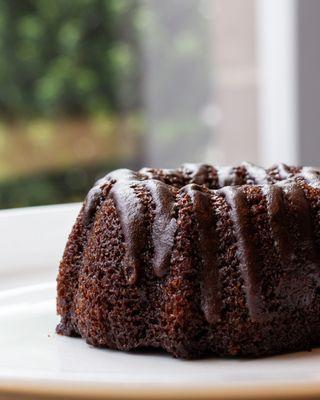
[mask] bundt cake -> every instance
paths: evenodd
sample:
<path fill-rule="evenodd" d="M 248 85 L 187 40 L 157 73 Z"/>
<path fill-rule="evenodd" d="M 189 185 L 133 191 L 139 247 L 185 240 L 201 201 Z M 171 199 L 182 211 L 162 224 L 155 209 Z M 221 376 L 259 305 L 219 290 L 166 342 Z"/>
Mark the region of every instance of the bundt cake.
<path fill-rule="evenodd" d="M 56 330 L 60 334 L 83 337 L 91 345 L 123 350 L 142 348 L 162 348 L 176 357 L 191 358 L 212 354 L 223 356 L 243 356 L 254 357 L 308 349 L 320 345 L 320 171 L 310 167 L 295 167 L 279 164 L 265 170 L 247 162 L 235 167 L 219 167 L 201 164 L 186 164 L 176 170 L 144 168 L 138 172 L 123 169 L 109 173 L 90 190 L 71 233 L 60 265 L 57 290 L 57 311 L 62 319 Z"/>

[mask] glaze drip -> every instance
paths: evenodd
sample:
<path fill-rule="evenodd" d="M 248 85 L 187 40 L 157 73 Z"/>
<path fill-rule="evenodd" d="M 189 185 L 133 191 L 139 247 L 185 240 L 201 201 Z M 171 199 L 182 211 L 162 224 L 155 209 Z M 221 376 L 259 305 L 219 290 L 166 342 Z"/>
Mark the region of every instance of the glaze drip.
<path fill-rule="evenodd" d="M 142 268 L 142 256 L 145 246 L 147 240 L 145 227 L 146 223 L 146 217 L 144 208 L 137 195 L 136 189 L 138 188 L 138 184 L 134 181 L 130 182 L 120 181 L 115 184 L 110 191 L 110 195 L 113 199 L 118 213 L 124 237 L 124 243 L 126 250 L 123 263 L 128 281 L 131 284 L 135 284 L 137 281 Z"/>
<path fill-rule="evenodd" d="M 197 244 L 201 250 L 198 252 L 202 261 L 202 270 L 203 284 L 201 288 L 201 306 L 206 319 L 209 323 L 213 323 L 219 320 L 221 307 L 219 276 L 217 261 L 218 242 L 215 230 L 216 221 L 213 209 L 210 200 L 210 194 L 202 192 L 202 188 L 194 184 L 186 186 L 183 190 L 187 192 L 192 203 L 195 222 L 199 240 Z"/>
<path fill-rule="evenodd" d="M 305 297 L 305 286 L 300 284 L 298 280 L 311 281 L 317 278 L 315 273 L 319 264 L 319 258 L 318 251 L 315 245 L 313 234 L 312 224 L 310 216 L 310 207 L 303 190 L 294 181 L 286 183 L 280 182 L 275 185 L 263 187 L 263 192 L 266 197 L 271 231 L 281 264 L 280 270 L 284 274 L 280 280 L 280 289 L 284 287 L 284 292 L 287 295 L 282 297 L 281 301 L 282 305 L 288 308 L 297 307 L 297 298 L 305 299 L 303 301 L 307 303 L 312 300 L 310 296 Z M 287 212 L 294 217 L 294 223 L 298 238 L 299 248 L 298 250 L 292 236 L 293 234 L 287 224 L 288 216 Z M 298 261 L 297 252 L 302 254 L 303 258 Z"/>
<path fill-rule="evenodd" d="M 247 205 L 245 195 L 241 187 L 233 187 L 229 186 L 219 190 L 219 192 L 223 194 L 227 203 L 230 208 L 230 217 L 232 221 L 234 231 L 237 241 L 237 251 L 240 270 L 244 281 L 248 308 L 250 316 L 253 321 L 257 321 L 263 319 L 264 310 L 262 298 L 259 292 L 259 272 L 256 268 L 256 253 L 252 239 L 253 232 L 251 226 L 249 209 Z"/>
<path fill-rule="evenodd" d="M 275 246 L 278 252 L 283 269 L 284 270 L 291 270 L 295 255 L 294 254 L 294 249 L 290 238 L 290 234 L 285 224 L 286 218 L 285 200 L 282 187 L 278 185 L 274 185 L 270 186 L 263 186 L 262 190 L 265 197 L 266 197 L 268 217 L 269 217 L 271 234 L 274 240 Z"/>
<path fill-rule="evenodd" d="M 176 220 L 173 215 L 174 211 L 175 196 L 172 189 L 167 185 L 162 182 L 154 180 L 148 180 L 143 183 L 151 195 L 155 206 L 155 214 L 152 229 L 152 240 L 154 248 L 153 267 L 155 274 L 159 278 L 164 276 L 168 271 L 170 261 L 170 257 L 177 225 Z"/>
<path fill-rule="evenodd" d="M 297 229 L 299 237 L 299 245 L 303 252 L 306 265 L 309 271 L 315 271 L 319 263 L 319 259 L 317 250 L 315 247 L 315 241 L 313 235 L 312 223 L 310 216 L 310 207 L 303 190 L 297 184 L 293 183 L 283 187 L 289 202 L 293 210 L 295 217 Z"/>
<path fill-rule="evenodd" d="M 94 186 L 94 187 L 90 189 L 86 198 L 84 206 L 84 216 L 83 218 L 86 225 L 90 223 L 95 214 L 97 207 L 98 209 L 98 204 L 100 200 L 101 196 L 102 190 L 100 186 Z"/>
<path fill-rule="evenodd" d="M 252 179 L 254 184 L 262 185 L 268 183 L 269 181 L 267 173 L 265 169 L 248 162 L 243 162 L 241 165 L 246 169 L 247 173 L 251 179 Z"/>
<path fill-rule="evenodd" d="M 177 228 L 177 218 L 175 214 L 176 198 L 180 188 L 188 194 L 192 203 L 194 219 L 199 239 L 199 253 L 202 265 L 203 281 L 201 289 L 201 306 L 206 319 L 210 323 L 218 322 L 221 308 L 219 272 L 217 257 L 220 242 L 215 233 L 217 213 L 210 201 L 212 195 L 223 195 L 230 209 L 230 215 L 236 239 L 239 267 L 244 280 L 247 302 L 250 316 L 253 321 L 259 321 L 266 317 L 266 309 L 261 291 L 260 273 L 256 263 L 257 252 L 251 239 L 253 229 L 248 206 L 242 184 L 261 184 L 262 195 L 266 198 L 266 204 L 271 233 L 284 271 L 293 271 L 296 264 L 295 251 L 286 222 L 286 213 L 293 203 L 296 216 L 296 224 L 307 265 L 311 273 L 319 264 L 319 255 L 314 241 L 308 201 L 297 183 L 302 179 L 312 186 L 320 188 L 319 171 L 311 168 L 295 169 L 280 163 L 268 171 L 249 163 L 244 163 L 237 167 L 216 167 L 204 164 L 185 164 L 177 170 L 155 169 L 145 168 L 137 172 L 123 169 L 112 172 L 97 182 L 86 198 L 84 210 L 84 222 L 90 223 L 105 197 L 112 198 L 118 213 L 124 238 L 125 254 L 123 258 L 123 265 L 129 284 L 136 284 L 143 268 L 143 255 L 149 240 L 153 249 L 152 266 L 155 276 L 161 278 L 169 273 L 172 249 Z M 147 210 L 139 198 L 141 190 L 147 190 L 151 197 L 153 205 L 151 210 Z M 148 218 L 150 211 L 155 215 L 151 222 Z"/>

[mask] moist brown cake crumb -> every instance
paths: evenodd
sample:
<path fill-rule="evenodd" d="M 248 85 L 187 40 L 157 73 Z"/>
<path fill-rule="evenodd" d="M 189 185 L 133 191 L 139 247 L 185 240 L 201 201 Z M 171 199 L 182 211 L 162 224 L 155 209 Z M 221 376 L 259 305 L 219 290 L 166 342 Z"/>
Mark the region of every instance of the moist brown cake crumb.
<path fill-rule="evenodd" d="M 59 269 L 57 293 L 57 312 L 62 317 L 56 332 L 70 336 L 81 336 L 91 345 L 121 350 L 130 350 L 138 348 L 161 348 L 178 358 L 194 358 L 209 355 L 255 357 L 308 349 L 320 345 L 320 188 L 319 171 L 310 167 L 296 167 L 279 164 L 266 170 L 248 163 L 233 167 L 217 167 L 205 164 L 186 164 L 176 170 L 144 168 L 138 172 L 123 170 L 114 171 L 101 180 L 90 190 L 69 237 Z"/>

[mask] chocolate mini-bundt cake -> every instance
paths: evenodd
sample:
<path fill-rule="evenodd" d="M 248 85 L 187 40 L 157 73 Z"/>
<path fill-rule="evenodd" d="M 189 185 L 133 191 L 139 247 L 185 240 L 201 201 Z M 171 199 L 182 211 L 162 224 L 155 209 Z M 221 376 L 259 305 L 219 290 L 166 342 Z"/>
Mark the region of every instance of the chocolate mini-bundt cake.
<path fill-rule="evenodd" d="M 318 170 L 310 167 L 291 167 L 281 163 L 266 170 L 248 163 L 244 163 L 237 167 L 186 164 L 175 170 L 144 168 L 138 172 L 119 170 L 110 173 L 90 190 L 71 233 L 60 266 L 58 281 L 57 312 L 62 317 L 56 332 L 66 335 L 80 335 L 91 345 L 126 350 L 144 347 L 161 348 L 177 357 L 190 358 L 211 354 L 222 356 L 259 356 L 308 349 L 320 345 L 320 176 Z"/>

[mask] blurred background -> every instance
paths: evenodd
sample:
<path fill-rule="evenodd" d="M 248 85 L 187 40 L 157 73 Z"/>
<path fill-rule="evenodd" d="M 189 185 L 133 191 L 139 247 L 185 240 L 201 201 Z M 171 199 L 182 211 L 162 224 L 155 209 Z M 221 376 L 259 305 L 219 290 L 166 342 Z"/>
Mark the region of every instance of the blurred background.
<path fill-rule="evenodd" d="M 0 0 L 0 208 L 6 208 L 81 201 L 94 181 L 110 170 L 122 167 L 137 169 L 143 166 L 173 167 L 187 161 L 220 164 L 233 164 L 246 160 L 266 166 L 278 161 L 318 165 L 320 98 L 320 44 L 318 38 L 320 34 L 320 0 L 77 0 L 70 2 L 63 0 Z"/>

